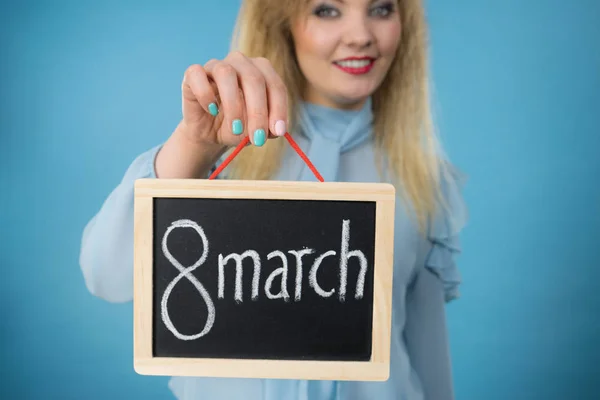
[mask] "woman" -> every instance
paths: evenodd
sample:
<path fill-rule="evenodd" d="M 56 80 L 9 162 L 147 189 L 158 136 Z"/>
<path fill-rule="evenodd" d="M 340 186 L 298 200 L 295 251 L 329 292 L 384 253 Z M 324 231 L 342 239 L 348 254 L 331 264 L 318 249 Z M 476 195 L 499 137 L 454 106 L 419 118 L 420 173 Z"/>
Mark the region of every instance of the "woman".
<path fill-rule="evenodd" d="M 396 212 L 391 378 L 385 382 L 353 382 L 221 379 L 174 377 L 169 384 L 178 399 L 453 399 L 444 303 L 456 297 L 459 278 L 453 258 L 458 249 L 458 234 L 464 223 L 464 212 L 456 178 L 442 156 L 433 132 L 428 103 L 425 20 L 421 0 L 244 0 L 237 24 L 235 50 L 223 60 L 211 60 L 203 66 L 193 65 L 185 73 L 182 86 L 183 119 L 165 142 L 139 156 L 84 230 L 80 262 L 89 291 L 113 303 L 132 300 L 132 257 L 133 183 L 138 178 L 206 178 L 225 153 L 248 135 L 251 141 L 220 176 L 239 179 L 311 180 L 315 177 L 281 135 L 289 131 L 327 181 L 393 182 L 400 195 Z"/>

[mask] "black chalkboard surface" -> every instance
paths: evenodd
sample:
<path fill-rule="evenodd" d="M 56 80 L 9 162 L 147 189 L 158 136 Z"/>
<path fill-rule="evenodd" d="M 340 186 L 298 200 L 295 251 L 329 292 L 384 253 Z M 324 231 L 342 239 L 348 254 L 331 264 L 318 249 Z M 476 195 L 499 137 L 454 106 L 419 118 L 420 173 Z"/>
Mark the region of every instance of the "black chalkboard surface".
<path fill-rule="evenodd" d="M 386 184 L 302 182 L 251 182 L 192 180 L 149 180 L 136 181 L 135 208 L 134 296 L 135 370 L 143 374 L 330 379 L 353 379 L 376 380 L 387 379 L 389 364 L 389 337 L 391 326 L 391 294 L 393 247 L 394 188 Z"/>

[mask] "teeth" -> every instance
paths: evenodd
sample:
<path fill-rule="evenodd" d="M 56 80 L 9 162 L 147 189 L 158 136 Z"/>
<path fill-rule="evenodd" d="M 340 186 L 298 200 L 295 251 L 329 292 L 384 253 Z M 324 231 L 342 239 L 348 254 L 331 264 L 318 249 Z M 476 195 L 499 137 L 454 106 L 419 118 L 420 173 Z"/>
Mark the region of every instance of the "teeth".
<path fill-rule="evenodd" d="M 337 64 L 344 67 L 353 68 L 361 68 L 366 66 L 370 64 L 372 60 L 351 60 L 347 61 L 340 61 L 335 63 Z"/>

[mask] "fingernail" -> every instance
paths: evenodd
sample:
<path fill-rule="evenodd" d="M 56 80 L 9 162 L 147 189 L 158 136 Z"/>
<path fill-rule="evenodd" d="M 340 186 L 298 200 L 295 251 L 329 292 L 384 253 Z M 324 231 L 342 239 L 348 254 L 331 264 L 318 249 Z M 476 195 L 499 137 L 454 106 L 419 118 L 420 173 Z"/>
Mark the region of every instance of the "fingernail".
<path fill-rule="evenodd" d="M 266 140 L 266 135 L 264 130 L 262 129 L 257 129 L 254 133 L 254 142 L 255 146 L 259 146 L 257 147 L 263 146 Z"/>
<path fill-rule="evenodd" d="M 242 121 L 239 119 L 237 119 L 233 121 L 232 126 L 232 130 L 233 134 L 238 135 L 239 135 L 243 132 L 243 128 Z"/>
<path fill-rule="evenodd" d="M 218 113 L 218 108 L 215 102 L 209 104 L 208 109 L 211 115 L 216 116 Z"/>
<path fill-rule="evenodd" d="M 282 120 L 280 120 L 276 122 L 275 127 L 276 135 L 279 136 L 283 136 L 286 132 L 286 126 L 284 121 Z"/>

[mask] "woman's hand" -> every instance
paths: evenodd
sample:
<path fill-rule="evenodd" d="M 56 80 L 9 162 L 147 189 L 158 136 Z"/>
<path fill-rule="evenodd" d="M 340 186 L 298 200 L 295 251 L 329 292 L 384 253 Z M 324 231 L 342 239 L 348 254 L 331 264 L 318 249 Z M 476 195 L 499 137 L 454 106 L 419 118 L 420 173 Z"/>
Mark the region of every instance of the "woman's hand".
<path fill-rule="evenodd" d="M 203 177 L 228 147 L 238 145 L 247 135 L 254 146 L 262 146 L 267 140 L 283 135 L 287 128 L 287 91 L 285 85 L 268 60 L 264 58 L 249 58 L 238 52 L 232 52 L 223 60 L 212 59 L 203 66 L 193 65 L 186 70 L 182 84 L 182 103 L 183 119 L 159 153 L 156 162 L 156 172 L 158 177 Z"/>
<path fill-rule="evenodd" d="M 238 52 L 232 52 L 223 60 L 210 60 L 204 66 L 196 65 L 190 66 L 185 73 L 182 88 L 183 118 L 190 140 L 201 142 L 231 146 L 238 144 L 244 136 L 249 135 L 252 143 L 257 146 L 262 146 L 269 137 L 281 136 L 286 132 L 287 110 L 287 93 L 283 82 L 268 60 L 264 58 L 249 58 Z"/>

